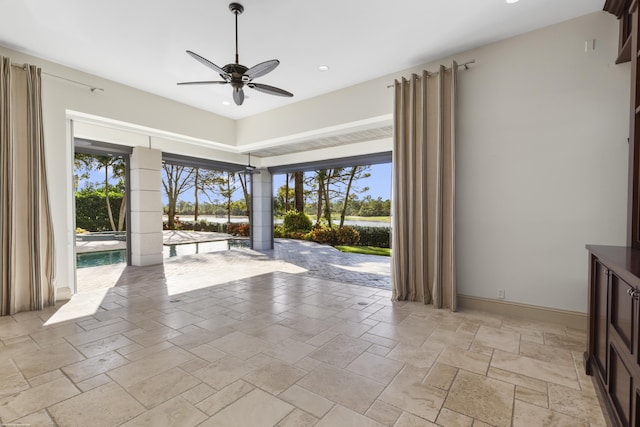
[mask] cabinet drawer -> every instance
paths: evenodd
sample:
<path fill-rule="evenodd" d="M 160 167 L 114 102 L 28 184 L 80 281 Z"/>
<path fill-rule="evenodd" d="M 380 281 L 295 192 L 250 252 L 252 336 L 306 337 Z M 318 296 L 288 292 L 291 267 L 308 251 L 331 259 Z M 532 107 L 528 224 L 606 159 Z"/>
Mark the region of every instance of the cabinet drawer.
<path fill-rule="evenodd" d="M 634 327 L 634 311 L 635 299 L 629 294 L 635 289 L 615 274 L 611 274 L 610 287 L 610 319 L 611 325 L 618 336 L 622 344 L 625 346 L 628 353 L 636 353 L 633 349 Z"/>
<path fill-rule="evenodd" d="M 609 394 L 614 405 L 620 422 L 622 426 L 630 426 L 631 405 L 634 396 L 633 389 L 633 378 L 623 361 L 614 345 L 611 345 L 609 357 Z"/>

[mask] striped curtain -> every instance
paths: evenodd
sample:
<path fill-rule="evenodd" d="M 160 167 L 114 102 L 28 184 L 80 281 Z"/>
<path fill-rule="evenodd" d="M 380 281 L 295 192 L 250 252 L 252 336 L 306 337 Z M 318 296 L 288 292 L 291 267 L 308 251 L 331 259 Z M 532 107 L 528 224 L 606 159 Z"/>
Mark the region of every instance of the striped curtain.
<path fill-rule="evenodd" d="M 53 280 L 53 233 L 46 180 L 41 93 L 41 70 L 34 66 L 14 67 L 9 58 L 1 57 L 0 84 L 0 241 L 2 246 L 0 256 L 0 315 L 11 315 L 21 311 L 38 310 L 55 303 Z"/>
<path fill-rule="evenodd" d="M 447 308 L 456 312 L 456 288 L 454 246 L 455 200 L 455 125 L 457 66 L 455 61 L 449 69 L 441 65 L 438 73 L 423 72 L 421 76 L 415 75 L 395 83 L 394 139 L 393 166 L 393 211 L 392 300 L 421 301 L 439 308 Z"/>

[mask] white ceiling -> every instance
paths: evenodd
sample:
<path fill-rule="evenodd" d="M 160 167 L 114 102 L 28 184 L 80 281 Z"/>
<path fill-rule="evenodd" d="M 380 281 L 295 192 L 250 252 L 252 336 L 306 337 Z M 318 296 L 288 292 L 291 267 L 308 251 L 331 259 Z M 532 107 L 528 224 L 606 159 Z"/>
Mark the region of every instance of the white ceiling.
<path fill-rule="evenodd" d="M 249 67 L 263 61 L 276 58 L 282 62 L 275 71 L 255 80 L 294 92 L 294 98 L 275 97 L 246 88 L 248 98 L 240 108 L 233 103 L 230 86 L 176 86 L 178 81 L 217 80 L 219 76 L 184 53 L 189 48 L 220 66 L 234 61 L 234 17 L 228 8 L 229 0 L 0 0 L 0 45 L 46 59 L 234 119 L 242 118 L 418 65 L 452 54 L 603 9 L 604 0 L 523 0 L 514 4 L 506 4 L 504 0 L 240 0 L 246 10 L 239 18 L 239 45 L 240 63 Z M 329 65 L 330 71 L 318 72 L 318 65 Z"/>

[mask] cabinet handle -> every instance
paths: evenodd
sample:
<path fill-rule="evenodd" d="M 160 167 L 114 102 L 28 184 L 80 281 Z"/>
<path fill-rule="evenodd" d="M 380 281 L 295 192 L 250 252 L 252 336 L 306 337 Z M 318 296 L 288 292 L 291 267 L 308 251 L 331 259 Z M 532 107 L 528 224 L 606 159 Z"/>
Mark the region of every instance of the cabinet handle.
<path fill-rule="evenodd" d="M 629 288 L 626 293 L 630 296 L 633 296 L 632 294 L 633 294 L 634 291 L 635 293 L 635 290 L 631 288 Z"/>
<path fill-rule="evenodd" d="M 639 300 L 640 298 L 640 291 L 636 290 L 633 290 L 630 295 L 634 300 Z"/>

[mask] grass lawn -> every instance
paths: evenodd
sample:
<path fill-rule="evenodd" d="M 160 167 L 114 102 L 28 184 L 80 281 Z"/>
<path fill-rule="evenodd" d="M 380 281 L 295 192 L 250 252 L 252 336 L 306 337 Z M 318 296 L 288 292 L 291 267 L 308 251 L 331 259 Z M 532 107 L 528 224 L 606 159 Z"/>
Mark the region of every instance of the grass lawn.
<path fill-rule="evenodd" d="M 391 219 L 390 216 L 372 216 L 368 217 L 362 216 L 345 216 L 345 220 L 352 221 L 360 221 L 379 222 L 383 222 L 390 223 Z M 340 220 L 340 216 L 332 216 L 332 220 L 334 224 L 338 224 Z M 316 220 L 316 215 L 307 215 L 314 223 Z M 277 217 L 278 219 L 282 219 L 284 217 Z"/>
<path fill-rule="evenodd" d="M 347 216 L 346 215 L 345 220 L 356 221 L 360 221 L 381 222 L 390 222 L 390 216 L 372 216 L 368 217 L 360 216 Z M 338 220 L 339 222 L 339 217 Z"/>
<path fill-rule="evenodd" d="M 342 252 L 363 254 L 370 255 L 387 256 L 391 256 L 391 248 L 384 248 L 365 246 L 335 246 L 335 248 Z"/>

